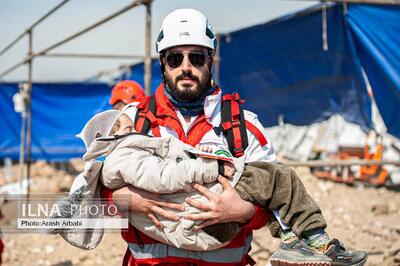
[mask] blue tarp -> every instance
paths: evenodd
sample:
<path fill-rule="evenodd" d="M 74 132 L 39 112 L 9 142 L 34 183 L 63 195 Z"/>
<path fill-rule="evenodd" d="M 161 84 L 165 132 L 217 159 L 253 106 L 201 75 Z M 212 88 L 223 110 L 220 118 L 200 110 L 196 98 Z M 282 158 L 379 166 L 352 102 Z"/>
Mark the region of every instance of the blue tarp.
<path fill-rule="evenodd" d="M 400 121 L 397 117 L 400 108 L 400 78 L 399 7 L 356 5 L 348 5 L 348 14 L 341 5 L 328 7 L 327 14 L 328 51 L 323 51 L 322 30 L 322 13 L 319 6 L 286 16 L 270 22 L 222 35 L 220 45 L 221 64 L 220 69 L 220 84 L 225 93 L 238 91 L 246 101 L 245 108 L 258 114 L 261 121 L 266 127 L 278 124 L 278 118 L 281 114 L 286 122 L 299 125 L 306 125 L 328 118 L 333 114 L 341 114 L 349 121 L 359 124 L 365 129 L 371 128 L 370 102 L 361 72 L 363 68 L 372 86 L 375 98 L 389 132 L 395 136 L 400 137 Z M 32 114 L 32 129 L 33 159 L 60 160 L 81 156 L 84 151 L 84 147 L 80 140 L 74 137 L 93 114 L 109 108 L 108 101 L 111 89 L 108 85 L 96 83 L 72 83 L 46 84 L 42 83 L 33 85 Z M 12 97 L 17 91 L 17 83 L 0 83 L 0 157 L 18 158 L 21 121 L 20 115 L 13 111 Z M 134 79 L 143 85 L 144 67 L 143 62 L 132 66 L 120 79 Z M 161 81 L 160 70 L 158 60 L 152 60 L 152 93 Z"/>
<path fill-rule="evenodd" d="M 370 102 L 363 79 L 348 37 L 341 6 L 335 6 L 327 11 L 328 42 L 328 51 L 323 51 L 322 32 L 322 13 L 320 8 L 312 8 L 294 15 L 289 15 L 271 22 L 240 30 L 224 36 L 220 44 L 221 54 L 221 68 L 220 83 L 225 91 L 238 91 L 247 102 L 246 108 L 257 113 L 264 126 L 270 126 L 277 125 L 279 115 L 283 116 L 285 122 L 298 125 L 308 125 L 314 122 L 324 120 L 336 113 L 342 114 L 347 120 L 359 124 L 365 128 L 371 128 L 370 113 Z"/>
<path fill-rule="evenodd" d="M 75 83 L 43 84 L 34 84 L 32 90 L 32 159 L 44 159 L 50 161 L 59 161 L 82 156 L 85 150 L 82 141 L 74 136 L 81 131 L 86 122 L 95 114 L 111 107 L 108 103 L 111 88 L 105 84 L 98 84 L 94 83 L 90 84 Z M 18 159 L 19 155 L 21 120 L 21 114 L 14 112 L 12 97 L 18 90 L 18 83 L 0 83 L 0 157 L 10 157 L 14 159 Z"/>
<path fill-rule="evenodd" d="M 349 5 L 348 20 L 355 42 L 358 55 L 370 82 L 378 108 L 387 128 L 388 132 L 400 138 L 400 38 L 400 6 L 378 6 L 356 5 Z"/>
<path fill-rule="evenodd" d="M 306 125 L 326 119 L 335 114 L 341 114 L 349 121 L 359 124 L 365 129 L 371 128 L 370 100 L 362 77 L 360 64 L 346 22 L 342 6 L 334 6 L 328 9 L 327 15 L 328 35 L 328 51 L 322 50 L 322 15 L 320 5 L 304 11 L 286 16 L 270 22 L 223 35 L 219 44 L 221 58 L 219 82 L 224 92 L 239 92 L 242 97 L 247 100 L 245 108 L 257 113 L 262 123 L 266 126 L 272 126 L 278 124 L 278 118 L 281 114 L 286 122 L 298 125 Z M 124 78 L 137 79 L 143 85 L 144 65 L 140 63 L 132 66 L 130 72 L 125 74 Z M 161 81 L 158 60 L 152 60 L 152 92 Z"/>
<path fill-rule="evenodd" d="M 118 80 L 126 80 L 124 79 L 134 80 L 141 84 L 144 89 L 144 78 L 145 68 L 144 63 L 139 63 L 131 66 L 129 71 L 125 72 Z M 151 91 L 150 89 L 151 94 L 153 94 L 161 83 L 162 79 L 161 76 L 160 65 L 158 60 L 153 59 L 152 62 L 151 67 L 152 71 L 151 76 Z"/>

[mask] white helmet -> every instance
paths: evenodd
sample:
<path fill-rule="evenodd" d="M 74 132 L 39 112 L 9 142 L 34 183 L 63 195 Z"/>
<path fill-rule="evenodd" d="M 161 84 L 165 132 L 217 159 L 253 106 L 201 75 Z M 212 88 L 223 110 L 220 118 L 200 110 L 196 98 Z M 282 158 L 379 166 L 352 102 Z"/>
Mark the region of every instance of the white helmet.
<path fill-rule="evenodd" d="M 197 45 L 209 48 L 215 51 L 217 42 L 211 26 L 208 22 L 207 18 L 199 11 L 192 9 L 179 9 L 170 13 L 163 21 L 156 43 L 156 51 L 159 53 L 171 47 L 185 45 Z"/>

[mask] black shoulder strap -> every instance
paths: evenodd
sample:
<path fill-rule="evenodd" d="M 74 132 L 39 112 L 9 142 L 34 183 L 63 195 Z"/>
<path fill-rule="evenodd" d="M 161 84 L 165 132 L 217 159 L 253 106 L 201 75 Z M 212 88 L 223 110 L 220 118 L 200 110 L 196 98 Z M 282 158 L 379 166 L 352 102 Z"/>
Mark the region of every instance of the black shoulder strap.
<path fill-rule="evenodd" d="M 156 99 L 155 95 L 152 95 L 147 98 L 145 102 L 139 104 L 137 108 L 138 108 L 135 118 L 134 124 L 137 131 L 143 134 L 147 134 L 149 131 L 151 126 L 151 122 L 147 115 L 148 112 L 151 112 L 155 118 L 156 110 Z"/>

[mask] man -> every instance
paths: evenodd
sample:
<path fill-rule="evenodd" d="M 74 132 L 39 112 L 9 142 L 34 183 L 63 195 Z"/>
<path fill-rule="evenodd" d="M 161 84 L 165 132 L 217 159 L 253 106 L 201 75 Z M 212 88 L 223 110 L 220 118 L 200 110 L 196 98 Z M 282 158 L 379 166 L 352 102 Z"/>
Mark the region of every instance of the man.
<path fill-rule="evenodd" d="M 221 91 L 215 84 L 211 86 L 212 80 L 211 75 L 213 63 L 213 56 L 216 46 L 216 39 L 204 15 L 197 11 L 189 9 L 175 11 L 165 18 L 157 43 L 157 50 L 160 54 L 160 60 L 164 81 L 157 90 L 156 94 L 157 110 L 157 118 L 161 135 L 172 135 L 194 146 L 195 137 L 199 131 L 209 128 L 208 133 L 213 133 L 212 125 L 219 125 L 220 119 L 220 109 Z M 248 263 L 248 253 L 252 239 L 251 229 L 263 227 L 267 220 L 267 216 L 261 208 L 257 209 L 251 204 L 242 200 L 231 186 L 208 205 L 204 207 L 208 209 L 203 213 L 208 224 L 234 221 L 243 223 L 247 223 L 240 234 L 224 248 L 207 252 L 190 252 L 166 246 L 132 229 L 127 233 L 122 232 L 123 238 L 129 243 L 129 250 L 132 255 L 130 261 L 140 265 L 156 264 L 161 265 L 166 264 L 187 265 L 191 263 L 198 265 L 244 265 Z M 125 187 L 114 192 L 112 197 L 118 204 L 123 205 L 124 201 L 118 202 L 119 195 L 131 194 L 132 202 L 130 211 L 146 214 L 156 225 L 161 226 L 157 218 L 158 215 L 174 220 L 180 219 L 159 207 L 180 209 L 180 206 L 160 200 L 157 195 L 144 192 L 132 187 Z M 249 147 L 246 155 L 251 160 L 274 161 L 276 157 L 269 140 L 267 145 L 261 147 L 255 137 L 249 134 Z M 263 130 L 255 115 L 246 112 L 246 117 Z M 203 187 L 195 186 L 200 191 Z M 164 90 L 164 83 L 168 86 Z"/>
<path fill-rule="evenodd" d="M 140 84 L 134 81 L 130 80 L 124 80 L 119 82 L 113 87 L 110 99 L 109 98 L 109 102 L 113 107 L 113 109 L 120 110 L 121 110 L 128 104 L 134 102 L 138 102 L 142 101 L 145 97 L 145 94 L 143 89 Z"/>
<path fill-rule="evenodd" d="M 164 19 L 156 44 L 157 51 L 160 55 L 160 61 L 163 83 L 158 88 L 154 97 L 156 109 L 155 114 L 144 113 L 152 103 L 149 98 L 138 105 L 130 105 L 123 110 L 130 112 L 132 121 L 136 121 L 135 129 L 140 132 L 143 125 L 139 120 L 145 117 L 151 120 L 151 134 L 158 136 L 171 135 L 191 145 L 206 144 L 208 140 L 218 138 L 227 145 L 227 141 L 224 134 L 217 134 L 213 129 L 221 125 L 221 105 L 222 91 L 212 80 L 213 59 L 216 47 L 216 39 L 206 17 L 198 11 L 191 9 L 181 9 L 173 12 Z M 220 176 L 219 180 L 225 189 L 221 195 L 215 195 L 202 186 L 195 183 L 194 188 L 206 196 L 210 202 L 202 203 L 187 198 L 187 202 L 203 212 L 184 217 L 191 220 L 203 221 L 197 228 L 201 228 L 219 223 L 238 222 L 243 224 L 241 232 L 225 247 L 212 251 L 196 252 L 179 249 L 162 244 L 148 237 L 132 227 L 121 235 L 128 243 L 128 251 L 124 259 L 135 265 L 245 265 L 254 263 L 248 255 L 252 238 L 252 231 L 265 225 L 268 217 L 266 212 L 241 199 L 239 195 L 224 178 Z M 131 201 L 128 206 L 131 211 L 145 214 L 156 225 L 163 228 L 156 216 L 161 216 L 171 220 L 180 219 L 160 207 L 182 210 L 181 206 L 161 200 L 157 195 L 142 191 L 131 186 L 127 186 L 108 194 L 108 198 L 112 199 L 117 205 L 126 206 L 126 202 L 120 199 L 130 195 Z M 248 145 L 242 154 L 247 162 L 261 161 L 272 162 L 277 159 L 269 139 L 265 136 L 263 127 L 255 114 L 244 110 L 244 117 L 246 121 Z M 284 257 L 286 265 L 328 265 L 325 260 L 318 261 L 318 256 L 301 241 L 297 241 L 292 245 L 287 245 L 280 251 L 278 260 Z M 298 261 L 305 258 L 309 260 Z"/>

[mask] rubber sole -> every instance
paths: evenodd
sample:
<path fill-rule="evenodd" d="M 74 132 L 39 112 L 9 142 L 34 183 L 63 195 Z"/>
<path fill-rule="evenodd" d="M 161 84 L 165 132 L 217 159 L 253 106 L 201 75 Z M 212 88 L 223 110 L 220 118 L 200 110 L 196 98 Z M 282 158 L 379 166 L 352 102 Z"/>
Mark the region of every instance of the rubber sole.
<path fill-rule="evenodd" d="M 314 262 L 316 261 L 310 262 L 292 262 L 279 259 L 273 259 L 269 261 L 271 266 L 333 266 L 336 264 L 332 264 L 331 262 Z M 355 264 L 349 265 L 350 266 L 364 266 L 367 261 L 367 258 L 364 259 L 364 260 Z"/>
<path fill-rule="evenodd" d="M 330 262 L 318 262 L 312 261 L 306 262 L 308 261 L 296 262 L 292 262 L 279 259 L 271 259 L 270 262 L 271 266 L 330 266 L 333 264 Z"/>
<path fill-rule="evenodd" d="M 354 264 L 348 265 L 351 266 L 364 266 L 367 261 L 367 257 L 362 261 Z M 337 266 L 334 264 L 332 264 L 332 266 Z M 336 265 L 339 266 L 341 265 Z"/>

